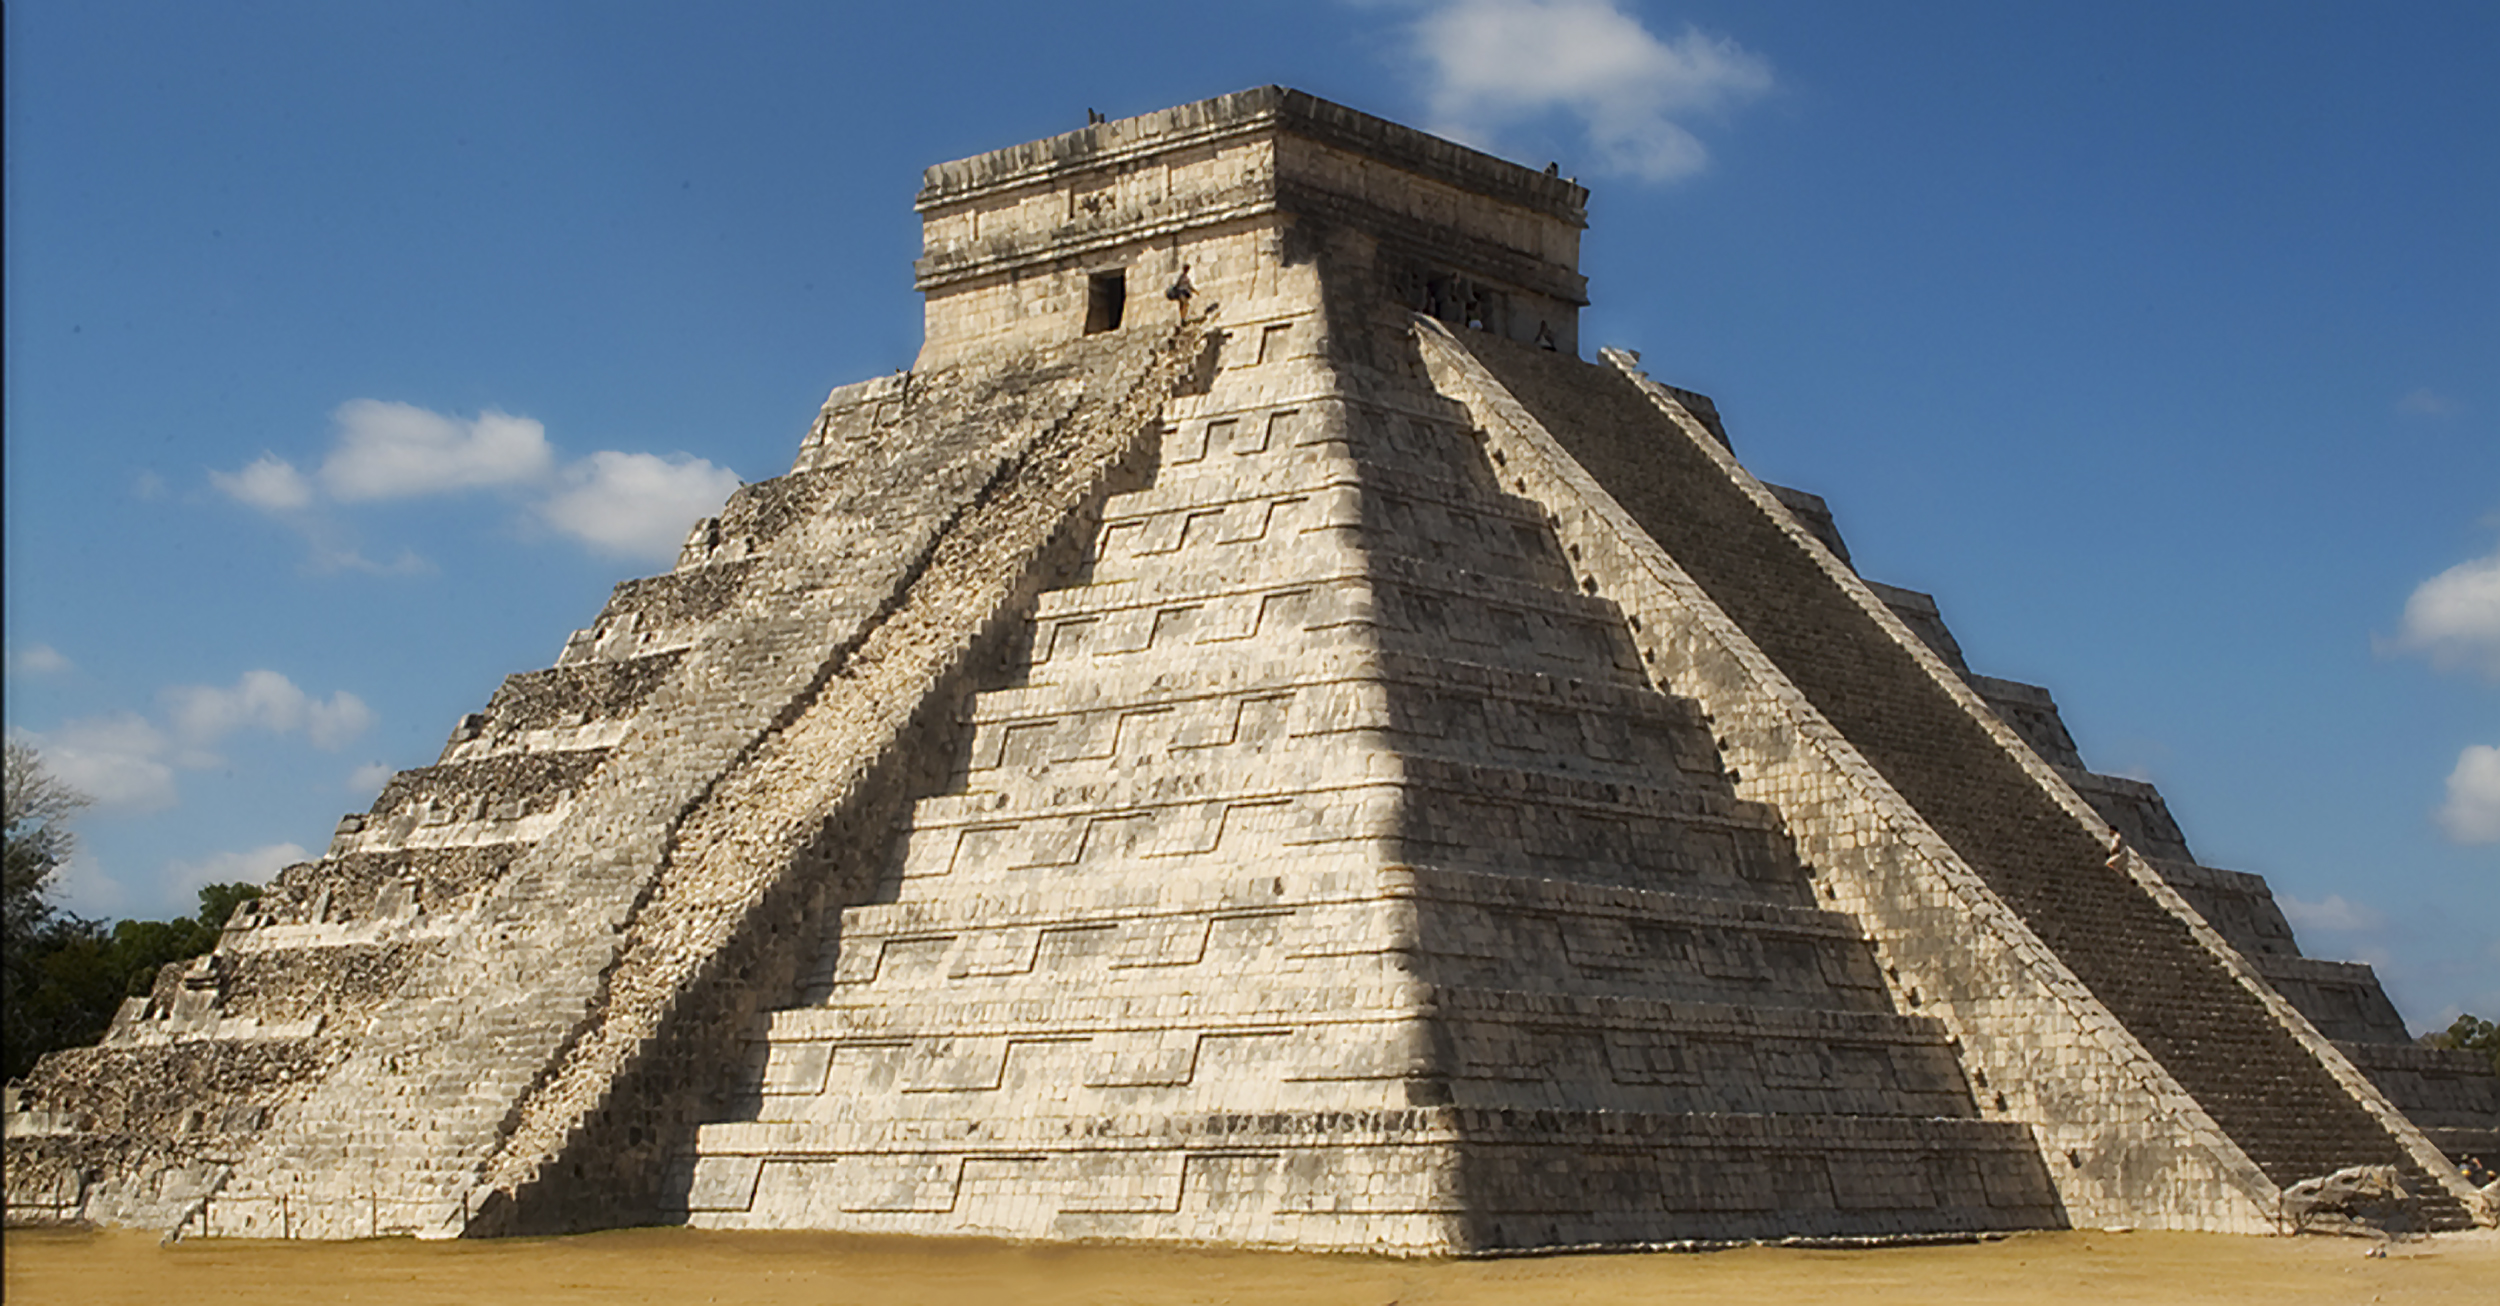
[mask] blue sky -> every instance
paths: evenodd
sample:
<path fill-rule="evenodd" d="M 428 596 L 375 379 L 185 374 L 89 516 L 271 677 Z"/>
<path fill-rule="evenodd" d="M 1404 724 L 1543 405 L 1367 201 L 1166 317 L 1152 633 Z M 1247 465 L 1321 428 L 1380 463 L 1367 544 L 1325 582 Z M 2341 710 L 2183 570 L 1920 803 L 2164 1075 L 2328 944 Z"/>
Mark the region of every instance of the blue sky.
<path fill-rule="evenodd" d="M 662 570 L 684 525 L 737 483 L 783 472 L 825 389 L 908 365 L 918 344 L 913 196 L 923 165 L 1257 84 L 1279 82 L 1575 175 L 1592 187 L 1585 341 L 1637 348 L 1659 379 L 1713 394 L 1757 473 L 1827 495 L 1867 575 L 1937 594 L 1977 670 L 2049 685 L 2092 764 L 2161 783 L 2205 862 L 2268 875 L 2313 954 L 2372 960 L 2417 1028 L 2500 1007 L 2500 170 L 2500 10 L 2486 5 L 1449 2 L 1074 5 L 113 3 L 22 0 L 6 20 L 6 724 L 100 800 L 82 819 L 70 905 L 95 916 L 182 912 L 199 882 L 261 875 L 311 850 L 394 769 L 426 763 L 505 673 L 547 665 L 616 579 Z"/>

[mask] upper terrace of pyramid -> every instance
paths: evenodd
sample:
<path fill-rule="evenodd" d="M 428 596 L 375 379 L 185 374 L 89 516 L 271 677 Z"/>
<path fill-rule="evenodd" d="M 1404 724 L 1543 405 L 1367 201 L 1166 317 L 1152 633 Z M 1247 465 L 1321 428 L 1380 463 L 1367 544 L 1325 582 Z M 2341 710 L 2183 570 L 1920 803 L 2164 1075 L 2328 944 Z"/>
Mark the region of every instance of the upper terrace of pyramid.
<path fill-rule="evenodd" d="M 1045 345 L 1158 309 L 1184 267 L 1205 302 L 1229 302 L 1294 292 L 1284 267 L 1307 264 L 1326 243 L 1350 241 L 1363 248 L 1376 296 L 1527 342 L 1539 340 L 1575 350 L 1577 310 L 1588 301 L 1577 255 L 1588 191 L 1571 180 L 1518 165 L 1294 90 L 1269 86 L 1112 122 L 928 168 L 916 205 L 925 225 L 916 283 L 927 299 L 924 367 L 986 351 Z"/>

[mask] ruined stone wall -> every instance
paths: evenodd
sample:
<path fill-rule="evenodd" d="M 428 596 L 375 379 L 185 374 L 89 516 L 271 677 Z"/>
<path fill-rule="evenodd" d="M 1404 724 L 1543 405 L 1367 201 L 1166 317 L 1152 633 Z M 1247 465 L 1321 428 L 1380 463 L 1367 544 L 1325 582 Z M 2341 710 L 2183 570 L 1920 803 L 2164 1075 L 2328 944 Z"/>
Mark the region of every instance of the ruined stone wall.
<path fill-rule="evenodd" d="M 1393 964 L 1397 905 L 1377 890 L 1396 780 L 1365 725 L 1378 711 L 1365 687 L 1370 610 L 1352 468 L 1315 359 L 1307 307 L 1256 294 L 1259 275 L 1227 272 L 1227 249 L 1273 254 L 1275 244 L 1216 234 L 1187 252 L 1223 305 L 1223 339 L 1207 392 L 1169 405 L 1152 483 L 1113 497 L 1074 577 L 1033 604 L 1021 656 L 972 699 L 951 776 L 916 803 L 879 901 L 843 912 L 801 994 L 759 1029 L 746 1098 L 702 1130 L 683 1183 L 689 1219 L 705 1225 L 1197 1239 L 1324 1246 L 1447 1245 L 1446 1122 L 1408 1102 L 1417 1046 L 1409 982 Z"/>
<path fill-rule="evenodd" d="M 317 1066 L 260 1095 L 270 1127 L 230 1130 L 183 1184 L 158 1183 L 131 1143 L 71 1129 L 94 1169 L 163 1196 L 113 1205 L 112 1217 L 170 1223 L 222 1181 L 216 1202 L 194 1213 L 194 1229 L 310 1234 L 458 1228 L 469 1183 L 462 1170 L 483 1164 L 510 1107 L 576 1029 L 563 1010 L 588 1011 L 617 939 L 606 922 L 633 912 L 635 850 L 661 851 L 676 813 L 841 648 L 843 623 L 878 618 L 899 576 L 924 557 L 955 503 L 978 493 L 1017 446 L 1069 412 L 1083 384 L 1031 364 L 1013 376 L 922 378 L 957 427 L 951 439 L 906 421 L 780 483 L 747 488 L 693 538 L 677 572 L 625 586 L 553 670 L 513 679 L 484 712 L 463 721 L 439 764 L 397 779 L 369 813 L 345 821 L 330 858 L 289 872 L 199 978 L 160 989 L 167 1000 L 117 1036 L 147 1044 L 177 1041 L 248 1063 L 277 1036 L 322 1035 Z M 30 1172 L 12 1151 L 11 1184 Z"/>
<path fill-rule="evenodd" d="M 1592 457 L 1591 435 L 1612 429 L 1620 440 L 1663 425 L 1626 406 L 1607 419 L 1570 416 L 1580 441 L 1576 459 L 1547 434 L 1562 404 L 1549 383 L 1539 388 L 1548 405 L 1542 420 L 1511 397 L 1513 387 L 1541 380 L 1526 368 L 1591 370 L 1579 364 L 1506 357 L 1502 382 L 1480 369 L 1499 346 L 1425 331 L 1427 358 L 1444 387 L 1467 398 L 1507 476 L 1549 505 L 1584 577 L 1631 612 L 1654 677 L 1701 703 L 1743 778 L 1739 791 L 1778 805 L 1827 899 L 1868 924 L 1897 998 L 1908 1008 L 1936 1012 L 1954 1032 L 1974 1086 L 1995 1114 L 2032 1125 L 2070 1217 L 2081 1223 L 2128 1223 L 2256 1230 L 2266 1222 L 2272 1185 L 2084 987 L 1857 753 L 1643 526 L 1634 522 L 1577 459 Z M 1712 465 L 1677 474 L 1672 461 L 1646 471 L 1652 485 L 1682 487 L 1726 476 Z M 1627 463 L 1600 462 L 1618 489 L 1641 485 Z"/>
<path fill-rule="evenodd" d="M 1987 708 L 2125 839 L 2182 899 L 2394 1105 L 2452 1160 L 2500 1152 L 2500 1081 L 2483 1062 L 2421 1050 L 2367 965 L 2305 958 L 2262 876 L 2200 865 L 2157 787 L 2143 780 L 2094 773 L 2086 767 L 2047 689 L 1970 672 L 1932 596 L 1868 581 L 1867 587 L 1985 703 Z M 1826 505 L 1812 495 L 1766 486 L 1843 563 L 1849 558 Z"/>
<path fill-rule="evenodd" d="M 2453 1189 L 2455 1177 L 2364 1071 L 2452 1147 L 2483 1137 L 2500 1100 L 2451 1059 L 2409 1047 L 2367 968 L 2301 958 L 2261 881 L 2197 865 L 2156 790 L 2086 771 L 2046 690 L 1971 673 L 1931 597 L 1858 579 L 1825 503 L 1746 476 L 1708 399 L 1575 361 L 1581 188 L 1297 93 L 1265 88 L 930 169 L 921 196 L 929 335 L 917 369 L 834 389 L 783 477 L 743 489 L 689 533 L 672 572 L 623 583 L 550 668 L 519 675 L 232 924 L 218 950 L 129 1005 L 104 1047 L 50 1060 L 9 1101 L 10 1218 L 100 1219 L 243 1237 L 498 1234 L 681 1219 L 702 1225 L 1226 1242 L 1422 1254 L 1802 1236 L 1865 1237 L 2105 1223 L 2259 1230 L 2287 1179 L 2348 1160 L 2391 1160 Z M 1185 265 L 1196 297 L 1162 295 Z"/>
<path fill-rule="evenodd" d="M 668 866 L 640 903 L 586 1026 L 528 1099 L 485 1178 L 487 1216 L 486 1229 L 599 1227 L 660 1214 L 668 1160 L 720 1086 L 719 1074 L 759 1005 L 789 988 L 826 913 L 866 896 L 900 797 L 952 712 L 964 671 L 980 663 L 1045 579 L 1065 570 L 1103 495 L 1136 465 L 1168 395 L 1195 355 L 1199 331 L 1192 323 L 1169 335 L 1141 331 L 1096 353 L 1083 400 L 1030 445 L 961 510 L 891 611 L 807 703 L 680 823 Z"/>
<path fill-rule="evenodd" d="M 1224 283 L 1257 267 L 1275 275 L 1296 260 L 1271 258 L 1221 267 L 1220 239 L 1310 221 L 1358 229 L 1390 251 L 1379 272 L 1411 308 L 1434 307 L 1462 325 L 1472 315 L 1522 342 L 1544 337 L 1574 350 L 1586 283 L 1575 267 L 1587 193 L 1577 185 L 1281 88 L 1269 87 L 1124 120 L 928 169 L 917 205 L 925 223 L 917 285 L 926 294 L 924 370 L 987 353 L 1050 346 L 1086 330 L 1096 275 L 1123 273 L 1127 312 L 1153 315 L 1184 265 L 1207 302 L 1241 303 L 1280 294 L 1279 284 Z"/>
<path fill-rule="evenodd" d="M 2017 1018 L 2013 1007 L 1985 1013 L 2017 987 L 2035 990 L 2019 1012 L 2025 1020 L 2061 1006 L 2075 1014 L 2108 1066 L 2097 1106 L 2017 1112 L 2052 1130 L 2093 1120 L 2111 1132 L 2090 1148 L 2066 1148 L 2069 1167 L 2058 1174 L 2070 1206 L 2097 1217 L 2139 1201 L 2128 1190 L 2143 1188 L 2120 1169 L 2170 1168 L 2179 1181 L 2145 1205 L 2171 1207 L 2158 1218 L 2199 1223 L 2229 1210 L 2231 1191 L 2242 1193 L 2241 1222 L 2264 1210 L 2271 1185 L 2335 1167 L 2365 1153 L 2439 1174 L 2447 1168 L 2386 1103 L 2289 1008 L 2250 975 L 2234 953 L 2148 872 L 2107 878 L 2085 898 L 2066 897 L 2111 875 L 2101 868 L 2083 804 L 2057 807 L 2041 781 L 2051 775 L 1979 702 L 1941 661 L 1917 669 L 1916 656 L 1928 652 L 1905 627 L 1853 644 L 1851 622 L 1891 615 L 1872 592 L 1833 604 L 1809 600 L 1855 578 L 1834 559 L 1817 566 L 1811 534 L 1790 520 L 1766 490 L 1732 495 L 1724 511 L 1709 508 L 1709 496 L 1750 484 L 1696 423 L 1679 442 L 1674 426 L 1642 411 L 1673 411 L 1671 398 L 1641 398 L 1630 385 L 1561 380 L 1562 371 L 1576 366 L 1470 338 L 1474 356 L 1500 366 L 1504 391 L 1531 395 L 1538 419 L 1518 409 L 1503 414 L 1513 432 L 1567 431 L 1576 459 L 1596 459 L 1609 487 L 1641 504 L 1640 523 L 1679 565 L 1699 562 L 1710 579 L 1681 594 L 1665 557 L 1652 559 L 1643 577 L 1627 568 L 1622 581 L 1652 588 L 1663 602 L 1729 604 L 1728 624 L 1770 645 L 1755 653 L 1722 638 L 1673 659 L 1702 687 L 1751 660 L 1728 652 L 1772 655 L 1747 678 L 1775 687 L 1791 673 L 1815 688 L 1801 695 L 1849 741 L 1826 754 L 1838 775 L 1794 772 L 1800 736 L 1814 741 L 1821 723 L 1786 704 L 1749 744 L 1729 713 L 1749 707 L 1739 696 L 1697 694 L 1721 719 L 1723 738 L 1778 768 L 1753 791 L 1780 803 L 1813 862 L 1837 852 L 1836 864 L 1883 872 L 1857 900 L 1883 940 L 1909 945 L 1911 956 L 1886 959 L 1931 1001 L 1940 991 L 1967 1044 L 2003 1042 L 2013 1052 L 2020 1024 L 1986 1025 Z M 2279 1117 L 2254 1116 L 2233 1105 L 2242 1099 L 2228 1085 L 2262 1060 L 2277 1091 L 2289 1076 L 2307 1075 L 2320 1104 L 2286 1132 Z M 2048 837 L 2059 819 L 2075 822 L 2073 857 L 2084 865 L 2051 874 L 2002 870 L 2059 843 Z M 1970 983 L 1987 970 L 1966 963 L 2000 947 L 2017 956 L 2038 949 L 2034 928 L 2045 928 L 2054 951 L 2001 978 L 2014 986 Z M 2154 1005 L 2173 1002 L 2193 974 L 2213 977 L 2201 990 L 2214 1009 L 2164 1033 Z M 1584 490 L 1562 501 L 1602 528 L 1591 548 L 1621 549 L 1608 515 L 1622 510 Z M 2006 845 L 1998 833 L 2023 803 L 2042 804 L 2039 838 Z M 1887 926 L 1922 898 L 1963 902 L 1894 936 Z M 1926 890 L 1898 875 L 1908 850 L 1917 848 L 1944 879 Z M 2129 989 L 2146 975 L 2145 947 L 2172 947 L 2161 991 Z M 1871 815 L 1888 827 L 1886 846 L 1862 852 L 1864 818 L 1848 811 L 1851 802 L 1876 804 Z M 2284 1052 L 2222 1051 L 2237 1030 L 2282 1031 L 2239 1036 L 2282 1039 Z M 2228 1120 L 2231 1139 L 2247 1139 L 2254 1157 L 2238 1160 L 2240 1144 L 2213 1137 L 2218 1127 L 2197 1120 L 2209 1110 Z M 2014 919 L 1977 939 L 1960 923 L 2010 909 Z M 1920 696 L 1955 706 L 1905 734 Z M 2058 1067 L 2066 1083 L 2050 1091 L 2067 1094 L 2092 1081 L 2088 1064 Z M 1894 783 L 1908 784 L 1918 798 L 1911 810 L 1883 811 Z M 1996 1066 L 1985 1077 L 2011 1094 L 2032 1087 Z M 1993 792 L 2010 805 L 1983 819 L 1968 802 Z M 1954 883 L 1965 845 L 1973 849 L 1975 882 Z M 1623 443 L 1642 430 L 1656 431 L 1632 462 Z M 2009 759 L 2003 782 L 1987 781 L 1988 756 Z M 2132 925 L 2069 916 L 2116 911 Z M 1951 958 L 1933 953 L 1935 940 L 1956 934 Z M 1922 834 L 1930 819 L 1942 821 L 1950 839 Z M 2163 1083 L 2175 1070 L 2195 1096 Z M 2245 1004 L 2262 1017 L 2221 1018 Z M 2110 1020 L 2101 1002 L 2114 1000 L 2124 1022 Z M 1994 1049 L 1974 1045 L 1970 1051 L 1985 1065 Z M 1877 671 L 1887 657 L 1904 665 L 1898 673 Z M 1965 736 L 1975 741 L 1962 754 L 1948 741 Z M 2162 928 L 2147 912 L 2166 914 L 2175 924 Z M 2114 938 L 2128 940 L 2124 955 L 2107 947 Z M 2267 1180 L 2240 1167 L 2281 1171 Z M 1862 749 L 1881 766 L 1853 757 Z M 2348 1122 L 2320 1133 L 2327 1120 Z M 2072 981 L 2086 992 L 2059 991 Z M 1558 480 L 1579 480 L 1568 467 Z"/>
<path fill-rule="evenodd" d="M 1207 246 L 1274 260 L 1300 240 L 1318 259 L 1223 280 L 1222 354 L 1206 395 L 1172 404 L 1153 482 L 1111 500 L 1078 581 L 1040 596 L 1022 658 L 972 698 L 958 762 L 912 810 L 891 877 L 871 902 L 842 911 L 811 974 L 755 1032 L 745 1090 L 699 1133 L 683 1178 L 687 1218 L 700 1225 L 1225 1241 L 1418 1253 L 1578 1243 L 2024 1227 L 2059 1222 L 2054 1193 L 2022 1131 L 1981 1119 L 1938 1024 L 1894 1011 L 1857 924 L 1820 909 L 1772 812 L 1737 798 L 1698 714 L 1644 680 L 1621 611 L 1581 592 L 1540 508 L 1505 491 L 1450 404 L 1422 387 L 1393 302 L 1377 302 L 1376 246 L 1296 236 Z"/>

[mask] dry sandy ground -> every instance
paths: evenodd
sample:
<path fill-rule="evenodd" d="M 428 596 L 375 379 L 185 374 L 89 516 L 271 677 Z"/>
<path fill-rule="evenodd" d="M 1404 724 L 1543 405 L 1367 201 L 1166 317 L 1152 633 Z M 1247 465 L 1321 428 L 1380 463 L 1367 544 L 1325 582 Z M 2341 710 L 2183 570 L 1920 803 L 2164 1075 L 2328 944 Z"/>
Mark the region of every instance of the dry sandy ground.
<path fill-rule="evenodd" d="M 1345 1303 L 1453 1306 L 1464 1303 L 1652 1303 L 1675 1297 L 1722 1306 L 1756 1302 L 1969 1304 L 2192 1302 L 2241 1303 L 2500 1303 L 2500 1232 L 2488 1231 L 2401 1244 L 2380 1260 L 2360 1240 L 2098 1232 L 2025 1235 L 1982 1244 L 1843 1251 L 1755 1248 L 1704 1254 L 1597 1255 L 1468 1262 L 1404 1262 L 1360 1257 L 1103 1247 L 1045 1247 L 806 1234 L 733 1234 L 656 1228 L 555 1239 L 430 1243 L 390 1240 L 350 1244 L 191 1242 L 163 1248 L 147 1233 L 9 1232 L 4 1282 L 9 1306 L 55 1303 L 447 1303 L 924 1303 L 928 1306 L 1114 1306 L 1121 1303 Z"/>

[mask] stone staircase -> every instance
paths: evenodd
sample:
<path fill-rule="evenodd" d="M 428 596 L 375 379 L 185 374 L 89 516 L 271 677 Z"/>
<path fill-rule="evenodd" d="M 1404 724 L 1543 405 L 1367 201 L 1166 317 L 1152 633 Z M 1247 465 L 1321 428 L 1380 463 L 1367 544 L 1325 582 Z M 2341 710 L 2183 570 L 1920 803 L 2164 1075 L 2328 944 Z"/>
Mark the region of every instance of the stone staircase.
<path fill-rule="evenodd" d="M 1940 1026 L 1893 1010 L 1861 929 L 1816 901 L 1772 810 L 1735 797 L 1700 714 L 1649 687 L 1617 607 L 1579 592 L 1540 507 L 1506 492 L 1447 404 L 1312 349 L 1278 349 L 1303 329 L 1291 316 L 1229 325 L 1259 353 L 1229 362 L 1203 400 L 1174 405 L 1152 483 L 1112 499 L 1076 581 L 1038 597 L 1025 653 L 970 699 L 952 773 L 914 806 L 877 901 L 843 911 L 793 1004 L 758 1022 L 739 1100 L 699 1132 L 681 1173 L 687 1218 L 700 1225 L 1126 1238 L 1175 1236 L 1400 1251 L 1741 1238 L 1803 1228 L 1841 1236 L 2055 1224 L 2055 1198 L 2026 1135 L 1978 1115 Z"/>
<path fill-rule="evenodd" d="M 618 968 L 633 961 L 654 892 L 707 798 L 825 686 L 827 659 L 855 651 L 891 616 L 958 515 L 935 504 L 974 502 L 1083 407 L 1087 378 L 1168 384 L 1184 359 L 1101 369 L 1098 348 L 1055 371 L 929 381 L 974 390 L 942 410 L 956 433 L 917 431 L 858 451 L 830 485 L 794 485 L 766 528 L 740 533 L 708 522 L 671 583 L 627 583 L 598 626 L 575 639 L 558 671 L 683 653 L 664 675 L 622 676 L 652 682 L 645 708 L 560 824 L 526 852 L 468 915 L 465 944 L 427 957 L 364 1031 L 343 1066 L 279 1115 L 214 1196 L 190 1215 L 186 1228 L 222 1234 L 355 1237 L 374 1233 L 459 1234 L 483 1219 L 513 1220 L 512 1200 L 583 1133 L 578 1114 L 604 1093 L 575 1094 L 550 1117 L 549 1090 L 579 1082 L 581 1050 L 621 1024 L 654 1036 L 678 982 L 661 979 L 642 1003 L 618 1001 Z M 515 691 L 508 720 L 463 723 L 481 739 L 547 728 L 517 704 L 537 696 Z M 754 890 L 713 905 L 731 924 Z M 695 971 L 703 957 L 678 952 L 660 970 Z M 498 765 L 490 753 L 448 761 L 458 771 Z M 410 792 L 436 782 L 430 773 L 395 783 Z M 479 751 L 471 740 L 455 739 L 452 753 Z"/>
<path fill-rule="evenodd" d="M 1469 335 L 1464 342 L 1479 363 L 1615 500 L 1819 713 L 2182 1087 L 2277 1188 L 2354 1164 L 2422 1165 L 2417 1132 L 2373 1110 L 2349 1069 L 2320 1060 L 2324 1040 L 2239 978 L 2227 946 L 2197 937 L 2193 913 L 2160 899 L 2137 874 L 2110 862 L 2106 828 L 2059 801 L 2041 778 L 2047 768 L 1995 733 L 1912 654 L 1913 644 L 1874 618 L 1868 601 L 1845 588 L 1845 569 L 1818 564 L 1797 529 L 1788 529 L 1695 438 L 1668 418 L 1653 389 L 1612 370 Z M 2451 1221 L 2465 1218 L 2456 1193 L 2437 1185 Z"/>
<path fill-rule="evenodd" d="M 936 167 L 923 176 L 922 366 L 833 391 L 784 477 L 741 489 L 663 575 L 624 582 L 552 667 L 519 676 L 233 925 L 219 949 L 126 1010 L 106 1046 L 53 1058 L 8 1101 L 9 1218 L 144 1223 L 236 1236 L 486 1235 L 653 1223 L 1246 1244 L 1416 1254 L 1947 1235 L 2063 1224 L 2270 1232 L 2291 1181 L 2361 1161 L 2405 1170 L 2448 1226 L 2475 1200 L 2437 1150 L 2500 1137 L 2492 1078 L 2410 1045 L 2367 969 L 2301 957 L 2261 881 L 2197 864 L 2155 790 L 2086 770 L 2046 690 L 1972 673 L 1931 598 L 1857 577 L 1827 504 L 1745 473 L 1710 400 L 1648 382 L 1625 355 L 1579 364 L 1581 187 L 1292 92 L 1268 87 Z"/>

